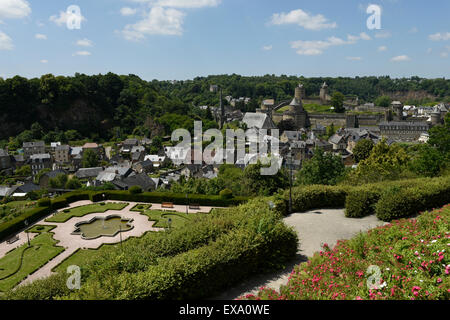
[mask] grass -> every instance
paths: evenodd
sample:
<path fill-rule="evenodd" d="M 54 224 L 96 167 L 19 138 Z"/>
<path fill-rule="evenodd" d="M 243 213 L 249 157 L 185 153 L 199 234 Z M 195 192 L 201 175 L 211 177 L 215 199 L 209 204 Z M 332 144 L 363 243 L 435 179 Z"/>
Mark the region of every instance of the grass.
<path fill-rule="evenodd" d="M 331 110 L 331 105 L 310 104 L 304 104 L 304 106 L 303 106 L 306 111 L 312 113 L 334 113 L 334 110 Z M 282 113 L 289 110 L 289 106 L 285 106 L 277 110 L 278 113 Z"/>
<path fill-rule="evenodd" d="M 64 210 L 59 212 L 50 218 L 49 218 L 44 221 L 49 222 L 63 223 L 69 220 L 73 217 L 82 217 L 88 214 L 95 213 L 103 213 L 109 210 L 121 210 L 128 206 L 128 203 L 98 203 Z"/>
<path fill-rule="evenodd" d="M 156 221 L 153 227 L 158 228 L 169 228 L 168 222 L 168 218 L 172 220 L 171 224 L 171 228 L 178 228 L 184 226 L 184 224 L 196 214 L 191 214 L 187 215 L 184 213 L 163 211 L 153 210 L 147 210 L 143 213 L 148 216 L 150 221 Z"/>
<path fill-rule="evenodd" d="M 7 253 L 4 257 L 0 259 L 0 291 L 5 291 L 13 288 L 28 276 L 36 271 L 63 251 L 65 251 L 63 247 L 56 246 L 57 242 L 49 232 L 43 232 L 30 241 L 31 246 L 30 247 L 26 244 Z"/>
<path fill-rule="evenodd" d="M 44 233 L 49 232 L 55 228 L 57 227 L 54 225 L 35 225 L 32 227 L 25 231 L 29 233 Z"/>
<path fill-rule="evenodd" d="M 191 214 L 187 215 L 182 213 L 178 213 L 165 211 L 147 210 L 152 206 L 149 204 L 138 204 L 130 210 L 133 211 L 139 212 L 149 217 L 149 220 L 156 222 L 154 227 L 159 228 L 168 228 L 167 219 L 171 217 L 172 221 L 171 228 L 181 228 L 188 220 L 193 218 L 196 214 Z M 82 267 L 91 261 L 95 260 L 95 257 L 100 254 L 105 253 L 112 250 L 121 244 L 105 244 L 97 249 L 79 249 L 52 270 L 56 272 L 65 272 L 68 266 L 75 265 Z M 125 241 L 133 241 L 135 238 L 130 238 Z M 143 208 L 138 209 L 139 205 Z"/>
<path fill-rule="evenodd" d="M 281 286 L 279 291 L 263 288 L 256 296 L 250 295 L 244 297 L 248 299 L 293 300 L 450 300 L 450 260 L 448 251 L 450 234 L 449 230 L 450 218 L 450 204 L 441 209 L 423 213 L 416 219 L 404 219 L 395 221 L 390 224 L 362 233 L 348 241 L 341 241 L 332 249 L 325 243 L 322 251 L 318 252 L 306 263 L 301 264 L 295 267 L 286 286 Z M 379 270 L 379 278 L 374 274 Z"/>
<path fill-rule="evenodd" d="M 34 201 L 13 201 L 3 205 L 0 205 L 0 224 L 20 215 L 32 209 L 36 206 Z"/>

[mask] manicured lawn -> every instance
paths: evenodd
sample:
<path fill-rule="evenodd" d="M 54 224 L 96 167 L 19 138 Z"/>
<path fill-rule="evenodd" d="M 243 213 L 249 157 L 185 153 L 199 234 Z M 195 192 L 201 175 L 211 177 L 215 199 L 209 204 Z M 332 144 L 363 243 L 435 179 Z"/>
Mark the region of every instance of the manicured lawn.
<path fill-rule="evenodd" d="M 154 227 L 159 228 L 167 228 L 168 226 L 167 222 L 168 218 L 172 219 L 171 228 L 178 228 L 184 225 L 188 220 L 193 218 L 196 214 L 191 214 L 187 215 L 182 213 L 176 213 L 153 210 L 147 210 L 152 205 L 146 204 L 139 204 L 130 210 L 132 211 L 136 211 L 148 216 L 150 221 L 156 221 Z M 76 265 L 81 267 L 94 259 L 96 255 L 107 252 L 115 247 L 120 246 L 120 244 L 106 244 L 97 249 L 81 249 L 77 251 L 55 268 L 53 271 L 65 271 L 69 265 Z M 133 241 L 133 238 L 125 240 L 128 241 Z"/>
<path fill-rule="evenodd" d="M 33 233 L 42 233 L 49 232 L 55 228 L 57 226 L 51 225 L 35 225 L 27 230 L 26 231 L 26 232 Z"/>
<path fill-rule="evenodd" d="M 103 213 L 109 210 L 121 210 L 128 206 L 128 203 L 104 203 L 103 206 L 100 202 L 96 204 L 93 204 L 64 210 L 45 220 L 46 222 L 50 222 L 63 223 L 67 221 L 73 217 L 82 217 L 88 214 L 95 213 Z"/>
<path fill-rule="evenodd" d="M 143 213 L 148 216 L 150 220 L 155 221 L 154 228 L 168 228 L 168 219 L 172 219 L 171 228 L 178 228 L 184 226 L 185 223 L 192 218 L 196 214 L 192 214 L 186 215 L 185 213 L 161 211 L 155 210 L 147 210 Z"/>
<path fill-rule="evenodd" d="M 450 222 L 450 204 L 440 209 L 422 214 L 416 219 L 406 219 L 395 221 L 388 225 L 377 228 L 361 234 L 350 240 L 339 242 L 333 249 L 325 244 L 322 251 L 315 254 L 308 263 L 304 263 L 295 267 L 286 286 L 281 286 L 280 290 L 263 289 L 256 296 L 248 295 L 244 298 L 250 299 L 291 300 L 450 300 L 450 260 L 449 256 Z"/>
<path fill-rule="evenodd" d="M 29 275 L 36 271 L 64 250 L 63 247 L 56 246 L 57 242 L 53 238 L 51 233 L 45 232 L 40 234 L 30 241 L 31 245 L 30 247 L 26 244 L 7 253 L 4 257 L 0 259 L 0 291 L 5 291 L 14 287 Z"/>

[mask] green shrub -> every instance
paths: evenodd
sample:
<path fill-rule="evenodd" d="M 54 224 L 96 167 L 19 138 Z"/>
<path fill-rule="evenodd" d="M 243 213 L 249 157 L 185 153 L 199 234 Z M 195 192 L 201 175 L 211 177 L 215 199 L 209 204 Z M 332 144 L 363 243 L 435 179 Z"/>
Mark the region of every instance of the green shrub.
<path fill-rule="evenodd" d="M 69 213 L 70 211 L 70 209 L 64 209 L 63 212 L 65 213 Z"/>
<path fill-rule="evenodd" d="M 314 209 L 325 208 L 343 208 L 345 205 L 345 201 L 349 187 L 316 185 L 311 186 L 306 186 L 296 187 L 292 189 L 292 208 L 293 212 L 303 212 Z M 281 198 L 276 199 L 274 202 L 276 209 L 279 213 L 284 215 L 288 214 L 289 202 L 289 190 L 286 190 Z"/>
<path fill-rule="evenodd" d="M 356 188 L 349 191 L 345 203 L 345 216 L 351 218 L 359 218 L 375 214 L 375 206 L 379 199 L 381 195 L 379 190 L 378 190 L 365 187 L 361 188 Z"/>
<path fill-rule="evenodd" d="M 51 200 L 48 198 L 41 198 L 43 199 L 39 199 L 37 202 L 38 207 L 50 207 L 51 205 Z"/>
<path fill-rule="evenodd" d="M 139 186 L 133 186 L 129 189 L 129 193 L 132 194 L 141 194 L 143 191 L 141 187 Z"/>
<path fill-rule="evenodd" d="M 233 197 L 233 193 L 232 190 L 228 189 L 223 189 L 225 190 L 220 191 L 219 196 L 224 199 L 230 199 Z"/>
<path fill-rule="evenodd" d="M 377 217 L 381 220 L 385 221 L 389 221 L 406 217 L 419 213 L 422 211 L 433 209 L 444 205 L 450 203 L 450 178 L 441 178 L 439 179 L 435 179 L 427 184 L 420 186 L 405 188 L 391 188 L 384 192 L 377 204 L 375 209 Z"/>

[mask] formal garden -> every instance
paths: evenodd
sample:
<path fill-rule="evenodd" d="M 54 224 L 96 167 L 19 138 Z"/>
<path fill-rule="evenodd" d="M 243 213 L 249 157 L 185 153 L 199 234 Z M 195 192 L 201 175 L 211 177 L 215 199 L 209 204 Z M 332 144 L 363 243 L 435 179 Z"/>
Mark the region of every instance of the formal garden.
<path fill-rule="evenodd" d="M 213 209 L 210 214 L 189 214 L 158 209 L 149 203 L 163 203 L 169 201 L 187 208 L 185 195 L 152 193 L 132 194 L 128 192 L 74 192 L 51 200 L 48 207 L 37 206 L 28 218 L 40 221 L 48 216 L 46 224 L 59 224 L 48 220 L 54 218 L 69 223 L 73 219 L 87 220 L 110 204 L 121 205 L 132 204 L 126 210 L 145 217 L 166 232 L 145 232 L 137 237 L 130 237 L 123 242 L 105 243 L 95 248 L 79 248 L 54 267 L 50 276 L 20 286 L 13 290 L 3 290 L 2 299 L 186 299 L 209 298 L 254 275 L 282 269 L 293 259 L 298 249 L 298 236 L 292 228 L 285 225 L 282 219 L 289 214 L 289 189 L 270 197 L 259 197 L 251 199 L 235 198 L 228 199 L 212 196 L 192 196 L 192 203 L 228 208 Z M 345 242 L 339 242 L 335 248 L 326 247 L 307 264 L 296 267 L 287 287 L 279 291 L 263 290 L 257 295 L 248 298 L 312 299 L 319 298 L 371 299 L 375 294 L 360 285 L 369 263 L 394 271 L 391 276 L 398 280 L 392 296 L 382 294 L 384 299 L 409 298 L 408 289 L 414 298 L 447 298 L 448 274 L 448 261 L 444 251 L 448 241 L 449 206 L 439 211 L 422 212 L 450 204 L 450 177 L 412 179 L 355 186 L 332 186 L 316 185 L 295 187 L 292 191 L 292 206 L 294 213 L 323 208 L 344 208 L 348 219 L 356 219 L 375 214 L 379 220 L 393 222 L 387 227 L 379 228 Z M 31 240 L 38 243 L 47 237 L 47 245 L 41 261 L 52 259 L 58 244 L 50 242 L 52 227 L 37 225 L 31 231 L 42 232 Z M 71 265 L 79 265 L 82 271 L 82 285 L 80 290 L 68 290 L 66 268 Z M 18 263 L 6 262 L 22 255 L 27 262 L 29 248 L 23 255 L 26 245 L 0 260 L 6 277 L 18 268 Z M 415 248 L 427 265 L 417 267 L 409 255 L 411 248 Z M 66 209 L 70 203 L 89 200 L 94 202 L 83 207 Z M 420 278 L 412 277 L 412 273 L 430 269 L 430 274 Z M 22 273 L 31 273 L 43 264 L 36 262 Z M 9 289 L 18 282 L 11 279 L 2 288 Z M 325 284 L 340 289 L 323 292 Z M 309 290 L 298 289 L 311 281 Z M 325 274 L 315 272 L 321 268 L 331 271 Z M 400 281 L 414 284 L 410 289 L 409 285 L 401 286 Z M 355 286 L 354 275 L 362 280 Z M 397 220 L 417 216 L 417 220 Z M 424 280 L 421 287 L 416 281 Z M 60 213 L 50 215 L 59 208 Z M 377 290 L 376 296 L 382 298 Z M 420 295 L 414 294 L 419 289 Z"/>

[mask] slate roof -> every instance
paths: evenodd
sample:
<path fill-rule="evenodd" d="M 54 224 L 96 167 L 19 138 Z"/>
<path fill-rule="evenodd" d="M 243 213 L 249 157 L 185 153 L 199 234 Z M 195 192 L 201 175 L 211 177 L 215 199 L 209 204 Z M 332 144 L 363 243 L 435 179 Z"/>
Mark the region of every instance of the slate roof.
<path fill-rule="evenodd" d="M 31 155 L 30 158 L 32 160 L 36 160 L 41 159 L 46 160 L 44 159 L 49 159 L 51 158 L 50 154 L 33 154 L 35 155 Z"/>
<path fill-rule="evenodd" d="M 45 142 L 43 141 L 40 141 L 36 142 L 24 142 L 23 145 L 24 148 L 37 147 L 45 147 Z"/>
<path fill-rule="evenodd" d="M 65 170 L 61 170 L 57 169 L 59 170 L 55 170 L 48 172 L 47 171 L 44 175 L 49 177 L 50 178 L 56 178 L 58 175 L 63 174 L 67 174 L 67 173 Z"/>
<path fill-rule="evenodd" d="M 122 179 L 117 179 L 113 181 L 113 184 L 117 185 L 119 188 L 124 189 L 128 189 L 134 186 L 139 186 L 145 191 L 156 188 L 156 185 L 154 181 L 147 175 L 143 173 L 144 174 L 139 174 Z"/>
<path fill-rule="evenodd" d="M 263 129 L 274 129 L 278 128 L 276 126 L 267 114 L 263 113 L 253 113 L 247 112 L 247 114 L 246 112 L 242 121 L 246 124 L 248 129 L 252 128 Z"/>
<path fill-rule="evenodd" d="M 57 147 L 56 145 L 55 151 L 70 151 L 70 146 L 68 145 L 58 145 Z"/>
<path fill-rule="evenodd" d="M 78 170 L 75 174 L 76 177 L 80 179 L 91 178 L 96 177 L 100 174 L 99 173 L 103 171 L 103 168 L 101 167 L 95 167 L 93 168 L 82 168 Z"/>
<path fill-rule="evenodd" d="M 14 192 L 24 193 L 26 194 L 32 191 L 36 191 L 41 189 L 40 186 L 34 184 L 30 182 L 25 184 L 21 186 L 18 186 Z"/>
<path fill-rule="evenodd" d="M 4 149 L 0 149 L 0 157 L 2 157 L 9 156 L 9 155 Z"/>

